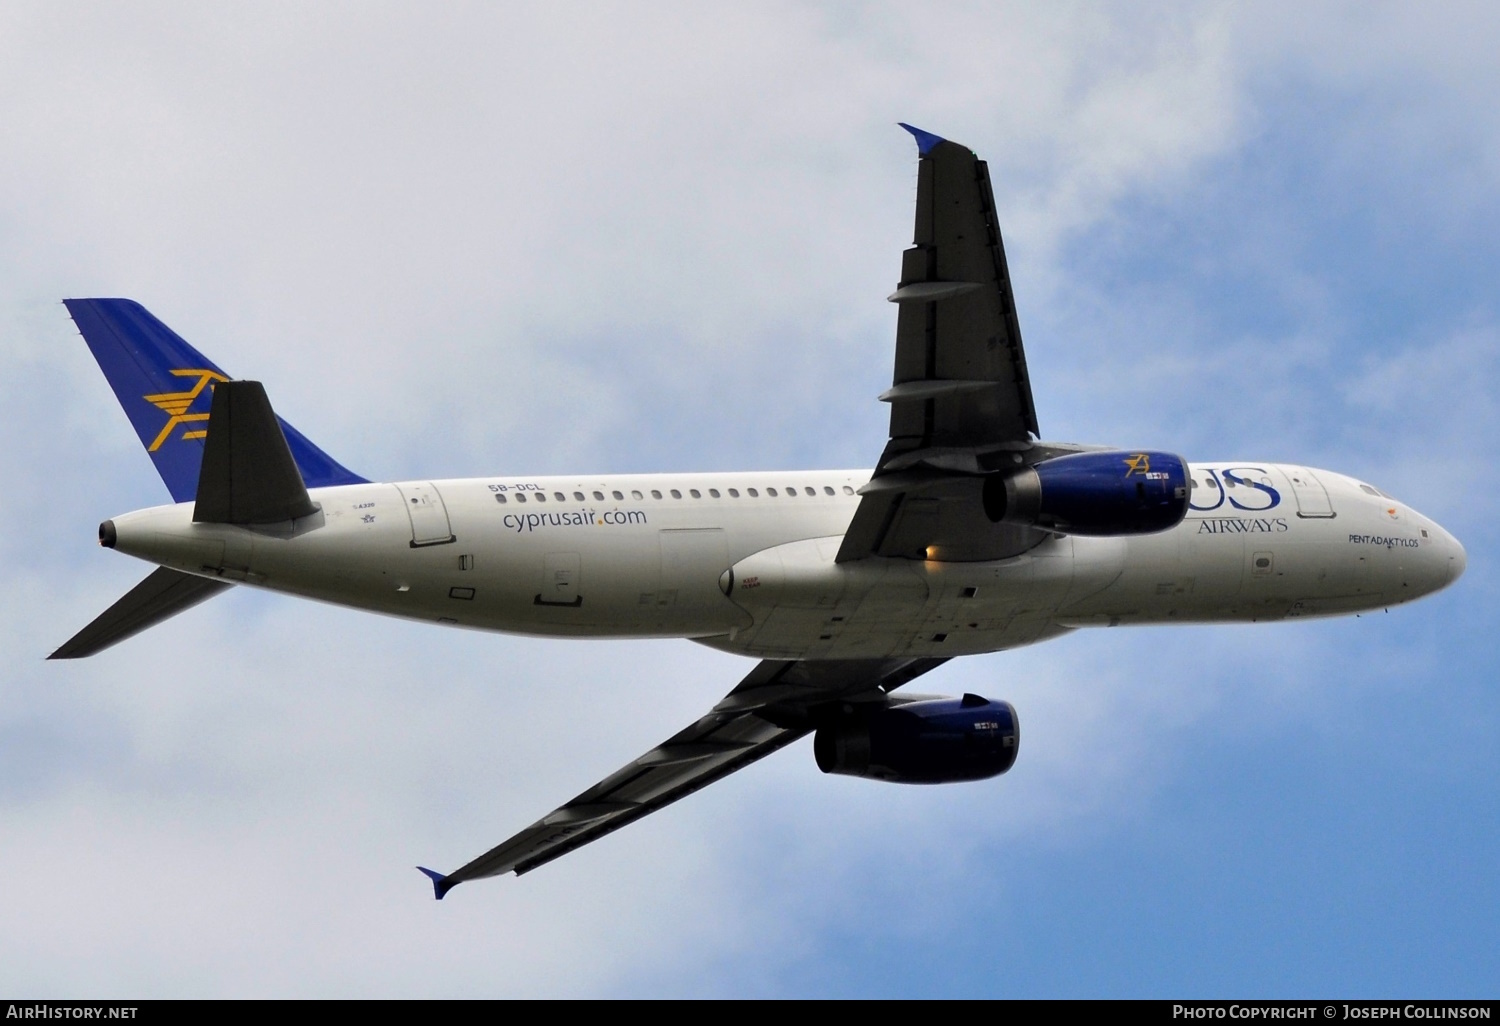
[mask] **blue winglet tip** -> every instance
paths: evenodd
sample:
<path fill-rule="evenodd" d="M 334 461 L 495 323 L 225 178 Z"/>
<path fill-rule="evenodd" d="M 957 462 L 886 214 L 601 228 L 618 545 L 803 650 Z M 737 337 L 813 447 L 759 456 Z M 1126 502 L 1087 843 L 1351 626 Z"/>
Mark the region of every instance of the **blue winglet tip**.
<path fill-rule="evenodd" d="M 898 123 L 899 126 L 909 132 L 916 140 L 919 150 L 919 155 L 926 156 L 939 144 L 945 141 L 942 137 L 930 133 L 906 123 Z"/>
<path fill-rule="evenodd" d="M 457 881 L 450 882 L 444 874 L 424 867 L 418 866 L 417 868 L 432 881 L 436 900 L 442 900 L 446 894 L 456 885 Z"/>

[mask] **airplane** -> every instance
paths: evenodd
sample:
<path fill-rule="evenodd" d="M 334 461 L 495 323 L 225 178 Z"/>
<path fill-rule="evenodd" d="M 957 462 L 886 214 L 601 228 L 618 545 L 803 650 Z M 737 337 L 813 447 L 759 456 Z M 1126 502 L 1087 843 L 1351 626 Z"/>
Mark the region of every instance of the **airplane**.
<path fill-rule="evenodd" d="M 260 382 L 233 379 L 134 301 L 72 298 L 64 303 L 166 484 L 173 503 L 114 516 L 99 525 L 99 544 L 156 565 L 155 571 L 49 657 L 87 657 L 239 584 L 431 623 L 536 636 L 583 638 L 684 638 L 759 662 L 702 717 L 597 784 L 449 874 L 422 867 L 439 899 L 460 882 L 541 867 L 811 734 L 819 770 L 903 784 L 973 781 L 1006 773 L 1019 753 L 1019 716 L 1005 700 L 897 693 L 955 656 L 1002 651 L 1097 626 L 1275 621 L 1383 609 L 1445 588 L 1465 571 L 1464 547 L 1437 523 L 1370 484 L 1330 471 L 1265 461 L 1191 462 L 1170 452 L 1042 441 L 987 166 L 969 148 L 905 124 L 919 150 L 914 242 L 901 259 L 893 385 L 877 398 L 890 406 L 890 434 L 873 470 L 542 476 L 502 473 L 472 479 L 375 483 L 349 470 L 276 415 Z"/>

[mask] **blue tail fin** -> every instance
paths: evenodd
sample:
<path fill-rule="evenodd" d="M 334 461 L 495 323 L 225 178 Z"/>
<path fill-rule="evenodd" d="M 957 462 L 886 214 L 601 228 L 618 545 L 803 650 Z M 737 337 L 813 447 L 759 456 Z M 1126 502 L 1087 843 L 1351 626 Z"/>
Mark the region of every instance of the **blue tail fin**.
<path fill-rule="evenodd" d="M 175 501 L 184 502 L 195 499 L 214 382 L 230 378 L 138 303 L 124 299 L 72 299 L 64 302 Z M 366 482 L 323 452 L 288 423 L 277 418 L 307 488 Z"/>

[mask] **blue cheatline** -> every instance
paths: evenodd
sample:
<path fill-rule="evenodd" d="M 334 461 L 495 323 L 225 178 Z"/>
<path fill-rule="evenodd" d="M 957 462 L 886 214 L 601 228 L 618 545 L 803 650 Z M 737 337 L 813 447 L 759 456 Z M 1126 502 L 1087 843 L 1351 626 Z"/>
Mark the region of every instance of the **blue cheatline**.
<path fill-rule="evenodd" d="M 183 502 L 195 499 L 214 382 L 230 377 L 139 304 L 129 299 L 65 299 L 65 304 L 175 501 Z M 330 457 L 283 419 L 277 418 L 307 488 L 366 482 Z"/>

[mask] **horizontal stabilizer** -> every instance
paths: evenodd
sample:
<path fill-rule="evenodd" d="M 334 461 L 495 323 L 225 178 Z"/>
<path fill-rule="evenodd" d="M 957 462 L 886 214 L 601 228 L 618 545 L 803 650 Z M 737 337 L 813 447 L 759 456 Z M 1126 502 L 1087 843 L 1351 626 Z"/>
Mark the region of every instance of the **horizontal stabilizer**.
<path fill-rule="evenodd" d="M 224 381 L 215 386 L 197 489 L 193 521 L 202 523 L 263 524 L 286 522 L 317 512 L 262 385 L 254 381 Z"/>
<path fill-rule="evenodd" d="M 154 572 L 47 658 L 52 659 L 70 659 L 87 657 L 128 638 L 197 604 L 230 587 L 229 583 L 197 577 L 162 566 Z"/>

